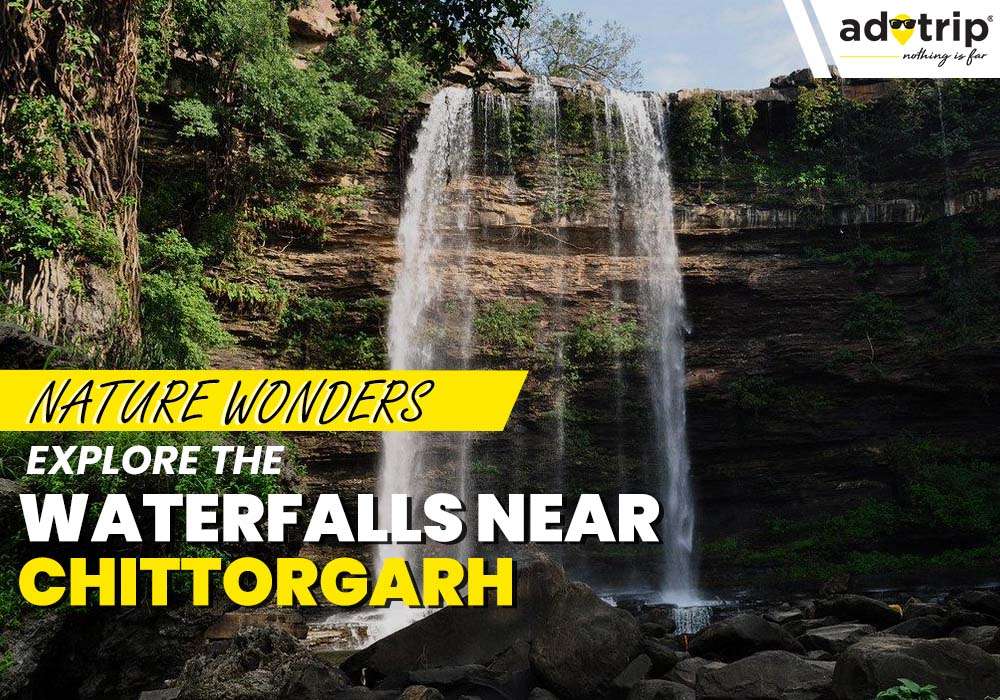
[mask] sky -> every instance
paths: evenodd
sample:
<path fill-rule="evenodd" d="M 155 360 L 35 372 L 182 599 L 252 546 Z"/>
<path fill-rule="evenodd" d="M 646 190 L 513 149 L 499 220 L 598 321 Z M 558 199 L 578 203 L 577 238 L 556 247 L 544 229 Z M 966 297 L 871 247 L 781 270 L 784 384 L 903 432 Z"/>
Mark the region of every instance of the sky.
<path fill-rule="evenodd" d="M 609 19 L 618 22 L 637 38 L 636 56 L 643 66 L 643 81 L 636 88 L 664 91 L 685 88 L 746 89 L 766 87 L 772 77 L 806 67 L 806 63 L 781 0 L 586 0 L 547 0 L 554 11 L 583 11 L 594 20 L 595 29 Z"/>

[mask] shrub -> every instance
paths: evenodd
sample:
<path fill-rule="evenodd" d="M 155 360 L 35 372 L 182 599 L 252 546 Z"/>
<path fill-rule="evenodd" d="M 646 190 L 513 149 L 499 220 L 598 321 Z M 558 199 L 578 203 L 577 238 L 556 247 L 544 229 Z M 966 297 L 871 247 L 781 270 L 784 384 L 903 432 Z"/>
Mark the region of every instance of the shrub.
<path fill-rule="evenodd" d="M 645 348 L 645 343 L 636 320 L 622 320 L 613 312 L 595 313 L 588 314 L 566 337 L 566 347 L 570 360 L 575 364 L 585 366 L 595 366 L 617 358 L 627 362 L 635 360 Z"/>
<path fill-rule="evenodd" d="M 89 209 L 84 199 L 58 191 L 59 184 L 67 177 L 70 154 L 67 149 L 71 133 L 83 126 L 71 124 L 56 97 L 35 98 L 24 95 L 16 100 L 0 134 L 0 251 L 0 276 L 11 274 L 27 262 L 51 258 L 58 249 L 68 249 L 109 267 L 121 261 L 121 249 L 117 239 Z"/>
<path fill-rule="evenodd" d="M 893 687 L 882 691 L 876 696 L 876 700 L 938 700 L 938 696 L 936 692 L 936 686 L 932 685 L 926 685 L 922 686 L 912 680 L 899 678 L 899 685 Z"/>
<path fill-rule="evenodd" d="M 542 307 L 537 303 L 527 303 L 502 300 L 489 305 L 474 318 L 473 326 L 483 351 L 487 354 L 498 355 L 513 351 L 530 350 L 534 345 Z"/>
<path fill-rule="evenodd" d="M 899 339 L 903 334 L 905 327 L 901 310 L 893 300 L 875 292 L 867 292 L 860 295 L 852 302 L 850 313 L 844 324 L 844 331 L 850 338 L 889 341 Z"/>
<path fill-rule="evenodd" d="M 670 135 L 671 153 L 673 160 L 682 170 L 687 177 L 694 179 L 706 176 L 708 164 L 716 157 L 713 145 L 719 125 L 717 116 L 718 96 L 712 93 L 702 93 L 678 102 L 672 114 Z"/>
<path fill-rule="evenodd" d="M 280 317 L 278 333 L 286 349 L 292 351 L 300 367 L 339 369 L 377 369 L 385 366 L 385 344 L 381 334 L 374 334 L 367 329 L 379 327 L 384 317 L 385 305 L 368 298 L 351 303 L 304 296 L 291 299 Z"/>
<path fill-rule="evenodd" d="M 222 328 L 217 315 L 203 288 L 203 254 L 198 251 L 175 230 L 169 230 L 157 236 L 143 236 L 139 242 L 142 266 L 140 304 L 140 316 L 143 339 L 143 362 L 148 366 L 170 369 L 194 369 L 204 367 L 208 360 L 208 351 L 226 344 L 231 339 Z"/>

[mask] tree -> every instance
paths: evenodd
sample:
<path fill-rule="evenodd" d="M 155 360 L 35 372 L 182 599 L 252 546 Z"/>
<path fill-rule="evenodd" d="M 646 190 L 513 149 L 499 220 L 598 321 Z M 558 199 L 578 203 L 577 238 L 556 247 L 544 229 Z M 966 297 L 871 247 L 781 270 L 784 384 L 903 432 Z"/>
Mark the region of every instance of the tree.
<path fill-rule="evenodd" d="M 138 341 L 138 260 L 137 203 L 139 188 L 137 157 L 139 122 L 136 98 L 139 0 L 25 0 L 0 4 L 0 198 L 0 235 L 7 275 L 7 298 L 38 320 L 38 330 L 53 340 L 87 342 L 103 357 L 113 350 L 133 348 Z"/>
<path fill-rule="evenodd" d="M 296 54 L 289 41 L 288 10 L 294 3 L 284 0 L 147 0 L 144 26 L 141 95 L 147 105 L 163 104 L 192 164 L 184 207 L 167 194 L 168 207 L 154 207 L 158 192 L 176 188 L 178 172 L 175 164 L 165 172 L 154 163 L 147 164 L 143 225 L 149 233 L 175 227 L 198 244 L 212 249 L 208 262 L 213 263 L 231 253 L 244 253 L 272 226 L 302 223 L 307 217 L 301 187 L 319 161 L 340 162 L 365 157 L 377 140 L 379 123 L 395 119 L 418 98 L 427 86 L 425 68 L 400 46 L 386 46 L 368 20 L 349 12 L 324 50 L 304 56 Z"/>
<path fill-rule="evenodd" d="M 501 50 L 504 56 L 527 72 L 580 80 L 594 80 L 622 87 L 633 86 L 641 77 L 640 65 L 631 57 L 637 40 L 621 24 L 608 21 L 595 30 L 592 20 L 581 12 L 554 13 L 542 0 L 534 0 L 525 22 L 518 24 L 509 21 L 501 30 Z"/>
<path fill-rule="evenodd" d="M 524 28 L 531 0 L 424 0 L 417 2 L 410 0 L 337 0 L 337 4 L 342 7 L 353 5 L 369 20 L 385 41 L 398 43 L 411 49 L 439 75 L 446 72 L 466 55 L 475 58 L 480 65 L 487 65 L 495 60 L 499 50 L 503 45 L 503 33 L 507 27 Z"/>

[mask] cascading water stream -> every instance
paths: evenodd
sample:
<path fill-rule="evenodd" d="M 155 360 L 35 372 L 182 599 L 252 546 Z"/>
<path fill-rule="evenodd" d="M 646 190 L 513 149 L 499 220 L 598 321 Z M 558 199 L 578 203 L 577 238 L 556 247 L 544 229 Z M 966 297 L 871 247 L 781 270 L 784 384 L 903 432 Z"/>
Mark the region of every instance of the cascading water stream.
<path fill-rule="evenodd" d="M 604 125 L 604 137 L 606 144 L 611 208 L 608 216 L 610 240 L 610 255 L 617 262 L 621 257 L 621 218 L 616 160 L 617 155 L 613 135 L 615 131 L 614 106 L 612 101 L 606 95 L 603 103 Z M 624 409 L 625 383 L 624 366 L 619 348 L 616 346 L 613 359 L 614 381 L 614 418 L 616 433 L 616 457 L 619 486 L 623 491 L 628 489 L 624 449 Z M 620 282 L 616 276 L 612 281 L 612 312 L 616 317 L 621 313 L 622 303 L 622 291 Z M 596 111 L 595 107 L 594 135 L 598 133 Z"/>
<path fill-rule="evenodd" d="M 387 331 L 390 369 L 439 369 L 451 366 L 467 366 L 471 350 L 471 294 L 461 292 L 469 277 L 463 268 L 469 253 L 467 224 L 470 205 L 468 183 L 473 141 L 473 92 L 463 87 L 447 87 L 436 94 L 419 132 L 409 173 L 397 237 L 400 260 L 390 306 Z M 377 491 L 380 509 L 380 523 L 388 524 L 391 495 L 406 494 L 418 501 L 426 487 L 428 471 L 441 465 L 426 463 L 428 451 L 427 438 L 420 433 L 384 433 Z M 450 488 L 463 496 L 469 467 L 469 448 L 467 436 L 458 435 L 450 451 L 454 456 L 456 482 Z M 376 555 L 378 568 L 389 557 L 403 557 L 418 569 L 418 558 L 413 555 L 416 545 L 388 544 L 377 547 Z M 444 281 L 449 273 L 455 281 L 455 294 L 459 304 L 459 319 L 450 319 L 444 294 Z M 413 616 L 413 611 L 395 607 L 382 634 L 406 624 Z M 449 348 L 458 345 L 459 357 Z M 448 243 L 448 236 L 455 236 L 456 242 Z"/>
<path fill-rule="evenodd" d="M 934 81 L 937 97 L 939 129 L 940 157 L 944 171 L 945 179 L 945 189 L 943 205 L 945 216 L 953 216 L 956 212 L 956 204 L 954 196 L 954 178 L 950 163 L 950 150 L 945 120 L 944 103 L 944 95 L 942 85 L 942 81 L 939 79 Z"/>
<path fill-rule="evenodd" d="M 638 252 L 647 260 L 646 299 L 652 360 L 650 379 L 655 420 L 655 453 L 662 468 L 662 500 L 664 508 L 664 573 L 662 592 L 666 601 L 686 605 L 697 604 L 693 555 L 694 511 L 686 433 L 685 372 L 684 368 L 685 304 L 674 226 L 671 187 L 666 147 L 663 102 L 657 96 L 610 91 L 607 98 L 617 114 L 623 148 L 616 179 L 620 178 L 629 198 L 630 210 L 637 236 Z"/>
<path fill-rule="evenodd" d="M 565 321 L 564 299 L 566 291 L 566 263 L 561 236 L 558 232 L 562 215 L 562 201 L 559 144 L 559 95 L 546 77 L 539 77 L 533 81 L 529 96 L 536 143 L 540 152 L 540 158 L 552 182 L 552 186 L 544 206 L 546 216 L 553 221 L 557 230 L 557 241 L 556 254 L 559 260 L 555 266 L 557 296 L 552 322 L 556 334 L 554 363 L 555 385 L 553 410 L 555 423 L 555 488 L 561 492 L 565 484 L 566 418 L 565 345 L 562 332 Z"/>

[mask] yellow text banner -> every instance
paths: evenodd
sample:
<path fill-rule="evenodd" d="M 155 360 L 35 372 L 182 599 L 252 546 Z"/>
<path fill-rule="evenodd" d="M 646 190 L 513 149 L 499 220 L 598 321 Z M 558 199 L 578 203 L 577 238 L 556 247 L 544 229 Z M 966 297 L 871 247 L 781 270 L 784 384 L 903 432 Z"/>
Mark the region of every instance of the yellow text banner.
<path fill-rule="evenodd" d="M 0 431 L 216 431 L 503 431 L 526 377 L 526 371 L 436 370 L 375 371 L 257 370 L 139 371 L 121 370 L 0 370 Z"/>

